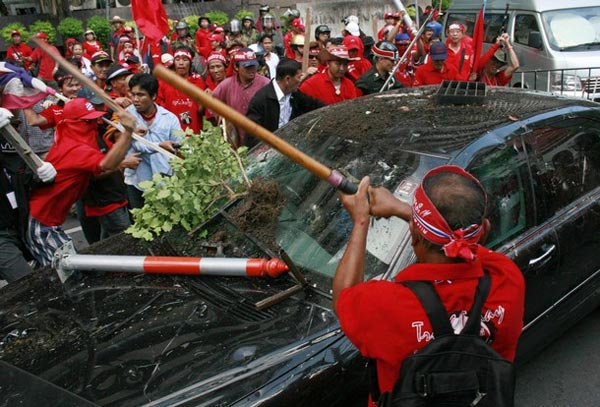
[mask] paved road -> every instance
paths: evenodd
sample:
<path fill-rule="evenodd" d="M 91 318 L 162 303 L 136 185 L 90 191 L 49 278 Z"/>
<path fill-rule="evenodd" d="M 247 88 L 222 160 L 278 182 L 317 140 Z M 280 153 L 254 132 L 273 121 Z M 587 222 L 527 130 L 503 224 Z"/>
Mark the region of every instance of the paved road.
<path fill-rule="evenodd" d="M 600 309 L 598 309 L 547 348 L 534 359 L 519 369 L 517 376 L 516 407 L 600 407 L 600 354 L 598 345 L 600 336 Z"/>

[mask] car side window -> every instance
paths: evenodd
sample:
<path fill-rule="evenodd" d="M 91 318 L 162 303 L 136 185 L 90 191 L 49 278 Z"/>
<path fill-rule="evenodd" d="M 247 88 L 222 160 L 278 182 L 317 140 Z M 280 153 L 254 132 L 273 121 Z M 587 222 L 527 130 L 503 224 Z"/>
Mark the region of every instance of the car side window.
<path fill-rule="evenodd" d="M 600 123 L 586 118 L 572 118 L 557 122 L 544 124 L 524 136 L 525 143 L 531 147 L 535 158 L 532 164 L 533 175 L 539 199 L 544 204 L 541 208 L 539 222 L 546 220 L 588 192 L 600 186 Z"/>
<path fill-rule="evenodd" d="M 501 245 L 525 230 L 528 225 L 532 223 L 533 216 L 527 202 L 531 202 L 531 190 L 529 181 L 527 161 L 520 142 L 516 140 L 495 146 L 490 150 L 481 151 L 473 160 L 467 169 L 482 182 L 488 195 L 487 216 L 493 226 L 486 242 L 487 247 L 494 248 Z"/>
<path fill-rule="evenodd" d="M 516 16 L 515 23 L 515 27 L 514 42 L 520 44 L 527 46 L 529 42 L 529 34 L 533 31 L 540 32 L 538 24 L 534 15 L 528 14 L 520 14 Z"/>

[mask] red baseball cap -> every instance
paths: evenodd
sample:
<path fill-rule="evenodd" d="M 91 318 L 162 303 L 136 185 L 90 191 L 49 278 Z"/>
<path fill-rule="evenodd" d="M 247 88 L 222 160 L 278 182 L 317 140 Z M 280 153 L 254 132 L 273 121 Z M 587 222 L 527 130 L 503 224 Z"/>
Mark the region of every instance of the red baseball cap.
<path fill-rule="evenodd" d="M 76 98 L 66 103 L 63 112 L 63 117 L 66 119 L 75 119 L 90 120 L 97 119 L 104 115 L 106 112 L 96 110 L 93 105 L 90 101 L 84 98 Z"/>
<path fill-rule="evenodd" d="M 216 41 L 220 43 L 224 42 L 223 41 L 223 37 L 220 35 L 216 34 L 212 34 L 208 36 L 209 41 L 211 42 Z"/>
<path fill-rule="evenodd" d="M 246 68 L 252 66 L 257 66 L 260 64 L 257 60 L 255 52 L 249 48 L 243 48 L 235 52 L 233 56 L 233 61 L 238 63 L 242 66 Z"/>
<path fill-rule="evenodd" d="M 363 47 L 361 46 L 362 40 L 358 37 L 350 35 L 344 37 L 343 41 L 343 45 L 345 45 L 348 50 L 353 50 L 353 49 L 357 50 L 361 50 Z"/>
<path fill-rule="evenodd" d="M 19 31 L 15 30 L 14 29 L 11 33 L 11 37 L 14 36 L 18 36 L 16 35 L 20 36 L 22 34 Z"/>
<path fill-rule="evenodd" d="M 44 32 L 38 32 L 36 35 L 36 37 L 43 39 L 48 39 L 48 37 L 46 33 Z"/>

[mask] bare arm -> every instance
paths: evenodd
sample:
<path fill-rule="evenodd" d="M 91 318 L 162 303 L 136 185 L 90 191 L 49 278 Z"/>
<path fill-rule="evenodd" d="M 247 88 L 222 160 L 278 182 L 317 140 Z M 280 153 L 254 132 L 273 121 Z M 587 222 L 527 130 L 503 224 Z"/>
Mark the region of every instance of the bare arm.
<path fill-rule="evenodd" d="M 31 108 L 25 108 L 23 110 L 27 121 L 30 126 L 42 126 L 48 124 L 48 120 L 44 117 L 37 113 Z"/>
<path fill-rule="evenodd" d="M 411 206 L 407 203 L 398 199 L 388 189 L 381 187 L 377 188 L 373 188 L 369 187 L 370 208 L 370 212 L 372 216 L 388 218 L 393 216 L 398 217 L 408 222 L 411 220 L 412 212 Z"/>
<path fill-rule="evenodd" d="M 338 265 L 333 281 L 333 305 L 335 311 L 339 295 L 343 289 L 359 284 L 364 281 L 364 275 L 366 248 L 366 242 L 369 225 L 369 202 L 367 198 L 367 194 L 369 186 L 369 178 L 365 176 L 359 185 L 358 192 L 354 195 L 350 195 L 340 194 L 340 198 L 344 206 L 351 216 L 353 220 L 353 226 L 347 247 Z"/>
<path fill-rule="evenodd" d="M 500 40 L 504 43 L 504 47 L 510 59 L 510 65 L 505 70 L 504 75 L 509 79 L 513 74 L 520 66 L 518 58 L 516 54 L 510 41 L 510 38 L 508 34 L 505 33 L 501 35 Z"/>

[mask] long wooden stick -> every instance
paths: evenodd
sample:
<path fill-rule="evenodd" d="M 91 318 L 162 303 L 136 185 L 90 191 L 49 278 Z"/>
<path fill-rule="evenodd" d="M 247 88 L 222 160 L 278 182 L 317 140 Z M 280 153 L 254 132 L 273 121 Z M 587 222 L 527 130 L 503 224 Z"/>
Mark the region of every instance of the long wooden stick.
<path fill-rule="evenodd" d="M 90 89 L 103 100 L 108 107 L 119 114 L 126 112 L 126 111 L 105 93 L 96 83 L 86 76 L 74 65 L 70 63 L 60 55 L 53 53 L 47 44 L 36 37 L 32 37 L 31 40 L 45 52 L 66 71 Z M 138 134 L 132 132 L 132 138 L 153 149 L 163 154 L 169 158 L 179 158 L 174 154 L 144 138 Z"/>
<path fill-rule="evenodd" d="M 318 177 L 326 181 L 339 190 L 349 194 L 354 194 L 357 190 L 357 186 L 345 178 L 342 174 L 335 170 L 333 170 L 294 147 L 268 130 L 254 122 L 224 103 L 180 77 L 162 65 L 157 65 L 154 69 L 154 74 L 161 79 L 188 95 L 206 108 L 210 109 L 231 122 L 236 126 L 255 136 L 306 169 L 314 174 Z"/>
<path fill-rule="evenodd" d="M 302 65 L 302 72 L 306 72 L 308 68 L 309 59 L 310 45 L 311 26 L 312 12 L 312 8 L 308 7 L 306 11 L 306 16 L 304 42 L 303 48 Z"/>

